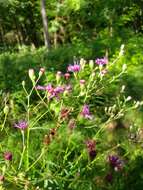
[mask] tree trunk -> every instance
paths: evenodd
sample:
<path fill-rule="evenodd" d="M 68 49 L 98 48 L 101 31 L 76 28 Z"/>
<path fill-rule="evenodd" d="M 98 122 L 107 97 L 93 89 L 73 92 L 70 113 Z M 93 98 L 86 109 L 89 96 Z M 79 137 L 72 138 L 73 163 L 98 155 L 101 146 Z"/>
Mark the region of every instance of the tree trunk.
<path fill-rule="evenodd" d="M 43 28 L 44 36 L 45 45 L 49 50 L 50 46 L 50 42 L 48 30 L 48 20 L 46 14 L 46 1 L 45 0 L 41 0 L 41 12 L 43 24 Z"/>
<path fill-rule="evenodd" d="M 4 31 L 4 29 L 1 22 L 0 24 L 0 28 L 1 38 L 1 42 L 2 42 L 5 49 L 7 48 L 7 46 L 5 42 Z"/>
<path fill-rule="evenodd" d="M 36 28 L 36 24 L 34 12 L 35 10 L 35 6 L 36 0 L 32 0 L 30 1 L 31 3 L 28 8 L 29 12 L 28 17 L 30 24 L 29 31 L 28 29 L 29 35 L 29 37 L 32 45 L 33 43 L 35 47 L 39 47 L 39 41 Z"/>
<path fill-rule="evenodd" d="M 23 45 L 22 42 L 21 36 L 19 28 L 18 23 L 16 19 L 16 18 L 15 16 L 13 21 L 15 25 L 16 32 L 17 36 L 16 34 L 17 41 L 19 46 Z"/>

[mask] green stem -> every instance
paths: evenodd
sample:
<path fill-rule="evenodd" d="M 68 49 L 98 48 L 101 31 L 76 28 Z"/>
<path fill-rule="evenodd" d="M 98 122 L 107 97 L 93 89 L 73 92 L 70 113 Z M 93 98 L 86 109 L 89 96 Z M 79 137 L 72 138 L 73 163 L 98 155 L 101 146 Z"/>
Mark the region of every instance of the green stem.
<path fill-rule="evenodd" d="M 8 114 L 5 114 L 4 121 L 2 125 L 1 131 L 3 131 L 6 121 L 7 117 Z"/>
<path fill-rule="evenodd" d="M 27 121 L 28 123 L 27 134 L 26 149 L 26 168 L 30 167 L 29 166 L 29 144 L 30 130 L 29 123 L 30 125 L 30 98 L 33 91 L 36 85 L 40 78 L 39 76 L 35 83 L 33 83 L 33 86 L 30 92 L 27 96 Z"/>
<path fill-rule="evenodd" d="M 49 112 L 49 110 L 48 110 L 42 114 L 32 125 L 31 123 L 31 127 L 29 128 L 32 128 L 41 118 Z M 30 129 L 30 130 L 31 130 L 32 129 Z"/>
<path fill-rule="evenodd" d="M 19 163 L 18 170 L 21 168 L 22 163 L 25 150 L 26 146 L 25 145 L 25 137 L 24 132 L 25 131 L 21 130 L 22 138 L 22 146 L 23 148 L 20 161 Z"/>
<path fill-rule="evenodd" d="M 35 161 L 36 162 L 32 162 L 34 163 L 29 167 L 27 168 L 26 172 L 27 172 L 38 162 L 45 153 L 45 151 L 46 153 L 45 148 L 43 148 L 40 155 L 39 156 Z"/>

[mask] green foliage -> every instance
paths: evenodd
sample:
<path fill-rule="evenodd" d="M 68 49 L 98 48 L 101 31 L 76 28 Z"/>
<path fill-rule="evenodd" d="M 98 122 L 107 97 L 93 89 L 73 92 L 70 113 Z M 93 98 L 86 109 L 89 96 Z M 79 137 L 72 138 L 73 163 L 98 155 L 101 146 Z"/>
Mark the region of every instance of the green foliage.
<path fill-rule="evenodd" d="M 143 77 L 142 73 L 143 67 L 143 58 L 142 53 L 143 45 L 143 21 L 142 0 L 138 1 L 132 0 L 66 0 L 62 1 L 52 0 L 46 0 L 46 10 L 48 21 L 48 29 L 50 37 L 51 48 L 48 52 L 43 46 L 44 42 L 41 14 L 40 0 L 0 0 L 0 93 L 0 190 L 20 190 L 24 189 L 33 190 L 55 189 L 64 190 L 106 190 L 141 190 L 142 186 L 142 168 L 143 154 L 142 147 L 143 133 L 142 129 L 143 115 L 143 101 Z M 66 80 L 63 74 L 67 72 L 67 66 L 73 64 L 79 63 L 82 68 L 79 73 L 70 73 L 70 78 Z M 109 63 L 102 67 L 95 65 L 95 60 L 99 57 L 105 56 L 109 57 Z M 24 130 L 12 127 L 21 120 L 25 120 L 28 124 L 28 128 Z M 50 99 L 49 97 L 55 90 L 57 86 L 64 87 L 64 91 L 59 93 L 56 97 Z M 118 156 L 119 162 L 116 166 L 109 159 L 109 155 Z M 35 77 L 30 81 L 28 75 L 28 70 L 34 67 Z M 4 153 L 8 151 L 12 152 L 13 157 L 12 161 L 5 158 Z M 119 52 L 120 45 L 125 43 L 125 55 L 121 57 L 121 51 Z M 82 114 L 84 104 L 89 106 L 91 112 L 86 112 L 87 115 Z M 44 88 L 47 84 L 52 84 L 51 90 L 39 90 L 35 87 Z M 56 71 L 62 71 L 62 75 L 57 79 Z M 39 74 L 40 68 L 45 68 L 45 73 Z M 70 83 L 72 90 L 66 91 L 65 89 Z M 81 84 L 80 79 L 86 80 Z M 90 143 L 86 141 L 91 139 Z M 88 148 L 88 143 L 91 144 Z M 83 56 L 85 60 L 81 59 Z"/>
<path fill-rule="evenodd" d="M 82 59 L 79 60 L 80 71 L 71 73 L 70 79 L 66 79 L 62 74 L 49 72 L 47 68 L 44 73 L 43 69 L 39 71 L 39 65 L 35 66 L 35 70 L 30 70 L 29 78 L 30 76 L 31 88 L 26 80 L 23 84 L 23 91 L 12 93 L 1 93 L 1 97 L 0 102 L 2 109 L 0 113 L 2 119 L 0 122 L 1 137 L 0 156 L 0 175 L 4 175 L 5 179 L 1 183 L 2 188 L 10 189 L 12 188 L 20 190 L 24 188 L 31 189 L 39 188 L 40 189 L 70 189 L 74 190 L 99 189 L 127 189 L 131 188 L 130 183 L 134 183 L 134 187 L 139 188 L 141 181 L 134 182 L 135 178 L 129 173 L 138 173 L 139 181 L 142 177 L 137 164 L 141 165 L 142 156 L 143 154 L 141 146 L 142 138 L 142 130 L 140 125 L 140 121 L 136 122 L 130 114 L 139 114 L 139 110 L 142 106 L 142 101 L 134 101 L 130 96 L 126 96 L 125 90 L 119 80 L 128 73 L 124 65 L 121 65 L 121 70 L 117 66 L 123 59 L 120 52 L 119 57 L 105 65 L 97 65 L 93 62 Z M 108 157 L 110 155 L 117 155 L 122 162 L 117 162 L 114 166 Z M 4 155 L 7 151 L 12 152 L 12 160 Z M 113 177 L 112 183 L 106 179 L 106 176 L 111 173 Z M 24 119 L 28 125 L 21 126 L 18 122 Z M 116 86 L 111 96 L 110 91 L 115 84 Z M 39 50 L 39 56 L 41 52 L 45 53 L 45 50 Z M 70 84 L 72 89 L 65 88 Z M 19 128 L 13 126 L 17 124 Z M 103 74 L 105 70 L 109 71 Z M 53 86 L 46 86 L 49 84 Z"/>
<path fill-rule="evenodd" d="M 142 16 L 142 4 L 138 1 L 130 0 L 130 2 L 126 1 L 100 0 L 87 0 L 89 1 L 81 0 L 72 0 L 60 1 L 58 2 L 54 0 L 47 0 L 46 3 L 46 8 L 48 19 L 48 27 L 50 35 L 50 41 L 52 46 L 56 47 L 61 44 L 74 43 L 76 38 L 81 42 L 86 41 L 87 43 L 98 40 L 98 39 L 105 40 L 106 45 L 109 47 L 111 46 L 107 44 L 110 40 L 114 44 L 114 38 L 119 37 L 117 39 L 126 40 L 130 39 L 130 35 L 142 33 L 143 29 Z M 0 4 L 1 13 L 0 11 L 1 20 L 0 21 L 1 25 L 0 36 L 1 36 L 0 43 L 1 48 L 2 46 L 2 51 L 6 48 L 18 46 L 25 45 L 29 45 L 33 44 L 37 47 L 43 45 L 42 21 L 41 17 L 40 8 L 40 1 L 24 0 L 9 0 L 5 1 L 1 1 Z"/>

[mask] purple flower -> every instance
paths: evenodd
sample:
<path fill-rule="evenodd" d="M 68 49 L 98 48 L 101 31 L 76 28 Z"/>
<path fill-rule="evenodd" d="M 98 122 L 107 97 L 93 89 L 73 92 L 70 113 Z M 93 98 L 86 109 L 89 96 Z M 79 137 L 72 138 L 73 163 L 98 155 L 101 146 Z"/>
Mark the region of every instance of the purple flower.
<path fill-rule="evenodd" d="M 108 63 L 108 59 L 105 57 L 103 58 L 97 58 L 95 62 L 97 63 L 95 64 L 102 65 L 106 65 Z"/>
<path fill-rule="evenodd" d="M 113 175 L 110 173 L 109 173 L 105 176 L 105 180 L 110 183 L 112 183 L 113 179 Z"/>
<path fill-rule="evenodd" d="M 49 91 L 47 92 L 52 92 L 54 89 L 51 84 L 47 84 L 49 85 L 45 86 L 45 90 Z"/>
<path fill-rule="evenodd" d="M 45 90 L 45 88 L 46 87 L 42 86 L 39 85 L 35 87 L 37 90 Z"/>
<path fill-rule="evenodd" d="M 92 115 L 90 114 L 89 107 L 87 104 L 85 104 L 82 109 L 81 114 L 84 118 L 88 119 L 92 119 Z"/>
<path fill-rule="evenodd" d="M 93 160 L 96 156 L 96 144 L 95 140 L 92 140 L 90 139 L 85 142 L 88 152 L 90 159 Z"/>
<path fill-rule="evenodd" d="M 54 88 L 51 84 L 46 85 L 48 86 L 41 86 L 39 85 L 35 88 L 39 90 L 44 90 L 48 91 L 48 98 L 50 99 L 54 97 L 55 97 L 59 98 L 59 94 L 64 92 L 65 88 L 66 87 L 60 86 L 58 86 Z"/>
<path fill-rule="evenodd" d="M 13 127 L 18 128 L 22 130 L 25 130 L 28 126 L 27 122 L 25 121 L 20 121 L 16 124 L 13 125 L 15 126 Z"/>
<path fill-rule="evenodd" d="M 4 155 L 4 159 L 10 161 L 12 161 L 12 153 L 10 152 L 5 152 Z"/>
<path fill-rule="evenodd" d="M 39 90 L 45 90 L 49 91 L 53 89 L 52 85 L 50 84 L 46 85 L 48 86 L 42 86 L 40 85 L 36 86 L 36 89 Z"/>
<path fill-rule="evenodd" d="M 85 143 L 87 147 L 88 150 L 90 151 L 95 149 L 96 142 L 94 141 L 96 140 L 92 140 L 90 139 L 85 142 Z"/>
<path fill-rule="evenodd" d="M 123 161 L 121 160 L 120 159 L 118 156 L 114 155 L 109 155 L 108 159 L 109 161 L 110 166 L 116 171 L 118 171 L 122 169 L 123 167 Z"/>
<path fill-rule="evenodd" d="M 56 88 L 52 88 L 48 90 L 49 94 L 49 97 L 50 99 L 56 97 L 58 99 L 59 99 L 59 95 L 64 92 L 65 88 L 61 86 L 57 86 Z"/>
<path fill-rule="evenodd" d="M 68 72 L 79 72 L 80 70 L 80 65 L 76 64 L 72 65 L 69 65 L 67 69 Z"/>
<path fill-rule="evenodd" d="M 92 161 L 96 156 L 97 152 L 96 154 L 96 150 L 92 150 L 90 151 L 89 152 L 89 156 Z"/>
<path fill-rule="evenodd" d="M 65 88 L 61 86 L 57 86 L 54 90 L 55 94 L 63 93 L 65 89 L 63 89 Z"/>

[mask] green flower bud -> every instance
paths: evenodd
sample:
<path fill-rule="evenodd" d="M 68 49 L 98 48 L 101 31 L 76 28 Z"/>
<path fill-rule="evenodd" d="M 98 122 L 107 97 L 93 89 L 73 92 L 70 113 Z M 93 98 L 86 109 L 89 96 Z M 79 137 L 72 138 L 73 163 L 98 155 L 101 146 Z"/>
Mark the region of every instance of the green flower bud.
<path fill-rule="evenodd" d="M 28 71 L 29 77 L 33 83 L 35 80 L 35 76 L 34 69 L 29 69 L 29 73 Z"/>
<path fill-rule="evenodd" d="M 4 114 L 7 115 L 9 111 L 9 108 L 6 104 L 3 110 Z"/>
<path fill-rule="evenodd" d="M 91 70 L 94 68 L 94 61 L 92 60 L 89 61 L 89 66 Z"/>
<path fill-rule="evenodd" d="M 40 68 L 39 74 L 39 78 L 42 76 L 45 71 L 45 69 L 44 68 Z"/>
<path fill-rule="evenodd" d="M 120 49 L 119 56 L 123 56 L 124 54 L 124 44 L 122 44 Z"/>
<path fill-rule="evenodd" d="M 62 74 L 62 72 L 61 71 L 58 71 L 56 75 L 56 80 L 58 84 L 61 78 Z"/>
<path fill-rule="evenodd" d="M 80 65 L 82 69 L 84 69 L 86 61 L 82 58 L 80 60 Z"/>
<path fill-rule="evenodd" d="M 25 86 L 25 81 L 22 81 L 22 86 Z"/>

